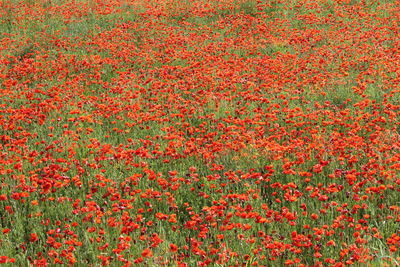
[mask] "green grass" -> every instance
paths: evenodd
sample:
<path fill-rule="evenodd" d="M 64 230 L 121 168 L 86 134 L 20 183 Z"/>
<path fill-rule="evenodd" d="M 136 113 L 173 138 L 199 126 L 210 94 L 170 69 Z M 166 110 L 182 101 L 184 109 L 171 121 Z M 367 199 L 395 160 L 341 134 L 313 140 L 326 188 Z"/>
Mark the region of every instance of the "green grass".
<path fill-rule="evenodd" d="M 386 60 L 379 57 L 382 48 L 394 53 L 394 37 L 385 27 L 394 20 L 393 11 L 376 0 L 357 7 L 372 16 L 358 18 L 355 11 L 358 1 L 341 4 L 335 2 L 271 1 L 261 7 L 254 1 L 206 1 L 115 3 L 110 14 L 101 2 L 76 1 L 77 8 L 69 18 L 54 11 L 70 1 L 3 1 L 0 20 L 2 46 L 0 54 L 4 67 L 0 67 L 0 143 L 1 147 L 0 194 L 9 197 L 0 203 L 0 255 L 16 258 L 15 266 L 29 266 L 42 257 L 47 257 L 50 266 L 56 266 L 50 253 L 72 250 L 77 265 L 97 266 L 101 264 L 98 255 L 113 256 L 111 266 L 123 266 L 114 250 L 122 246 L 120 238 L 131 237 L 130 248 L 119 254 L 133 262 L 151 243 L 151 236 L 155 233 L 164 241 L 152 250 L 155 257 L 143 260 L 142 266 L 160 266 L 162 258 L 171 260 L 165 266 L 177 266 L 178 255 L 191 267 L 207 258 L 193 252 L 190 238 L 203 243 L 198 246 L 211 257 L 210 266 L 251 265 L 256 262 L 269 266 L 283 266 L 286 260 L 300 258 L 305 265 L 317 264 L 314 247 L 302 247 L 300 255 L 288 249 L 279 252 L 265 246 L 274 242 L 292 244 L 291 232 L 302 233 L 321 246 L 322 260 L 329 257 L 341 262 L 351 259 L 350 254 L 340 259 L 340 251 L 358 242 L 353 232 L 358 231 L 370 250 L 370 266 L 384 266 L 384 260 L 396 267 L 399 252 L 390 252 L 387 240 L 397 230 L 396 213 L 398 189 L 395 180 L 399 172 L 394 167 L 396 152 L 395 141 L 399 131 L 396 106 L 400 101 L 396 86 L 396 64 L 389 52 Z M 349 184 L 344 174 L 335 178 L 330 177 L 338 171 L 357 173 L 355 184 Z M 157 212 L 176 215 L 177 223 L 157 219 Z M 316 238 L 315 232 L 325 226 L 336 233 Z M 240 253 L 223 263 L 218 263 L 218 254 Z M 297 214 L 294 225 L 284 216 L 287 212 Z M 50 247 L 49 236 L 62 244 L 60 248 Z M 170 242 L 179 245 L 178 254 L 169 251 Z M 20 200 L 12 199 L 12 193 L 29 193 Z M 322 162 L 327 162 L 319 174 L 312 169 Z M 369 193 L 367 188 L 375 188 L 385 186 L 378 194 Z M 269 223 L 257 223 L 257 216 L 268 217 Z M 382 235 L 382 240 L 372 236 L 375 227 Z M 271 239 L 264 244 L 259 232 L 263 232 Z M 30 242 L 31 233 L 38 233 L 38 242 Z M 253 211 L 259 215 L 247 218 L 240 215 Z M 185 226 L 191 220 L 199 220 L 192 229 Z M 23 14 L 24 5 L 37 16 Z M 308 182 L 300 172 L 313 173 Z M 310 18 L 331 23 L 309 23 Z M 286 163 L 297 173 L 286 173 Z M 337 244 L 333 248 L 325 245 L 331 239 Z M 343 224 L 343 229 L 333 227 L 337 220 Z M 287 196 L 297 193 L 296 200 L 290 201 Z M 136 226 L 130 230 L 122 227 L 130 223 Z M 302 203 L 307 205 L 307 214 L 303 215 Z M 320 215 L 318 220 L 310 218 L 313 213 Z M 110 245 L 101 252 L 98 248 L 106 244 Z M 386 30 L 375 36 L 380 26 Z M 248 230 L 242 229 L 247 223 L 253 227 Z M 5 228 L 13 229 L 7 234 L 1 232 Z M 209 229 L 203 236 L 199 235 L 202 229 Z M 356 231 L 357 224 L 367 228 Z M 211 247 L 221 250 L 213 255 Z M 329 200 L 319 200 L 321 195 L 327 196 Z M 235 225 L 231 230 L 223 229 L 231 224 Z M 53 189 L 46 192 L 46 182 Z M 10 205 L 14 213 L 5 212 Z M 354 266 L 367 266 L 360 261 Z M 277 261 L 270 261 L 276 252 Z M 6 37 L 14 41 L 7 45 Z M 275 171 L 268 173 L 268 165 Z"/>

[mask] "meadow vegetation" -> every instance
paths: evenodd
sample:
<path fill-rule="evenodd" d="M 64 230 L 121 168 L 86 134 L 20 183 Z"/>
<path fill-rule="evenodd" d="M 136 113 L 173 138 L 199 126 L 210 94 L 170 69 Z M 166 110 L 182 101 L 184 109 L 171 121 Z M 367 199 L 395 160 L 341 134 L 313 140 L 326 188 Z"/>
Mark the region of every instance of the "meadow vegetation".
<path fill-rule="evenodd" d="M 10 266 L 345 266 L 400 266 L 400 188 L 400 44 L 400 1 L 346 0 L 91 0 L 3 0 L 0 4 L 0 263 Z"/>

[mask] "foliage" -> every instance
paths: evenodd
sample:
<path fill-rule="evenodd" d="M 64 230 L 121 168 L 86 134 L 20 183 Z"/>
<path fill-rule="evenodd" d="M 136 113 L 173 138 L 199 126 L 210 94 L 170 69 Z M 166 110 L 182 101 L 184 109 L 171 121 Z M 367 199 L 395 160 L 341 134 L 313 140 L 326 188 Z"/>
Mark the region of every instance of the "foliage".
<path fill-rule="evenodd" d="M 394 266 L 399 264 L 400 234 L 399 230 L 400 140 L 399 120 L 400 100 L 399 1 L 301 0 L 284 1 L 206 0 L 103 0 L 79 1 L 57 0 L 4 0 L 0 5 L 0 261 L 11 266 L 207 266 Z"/>

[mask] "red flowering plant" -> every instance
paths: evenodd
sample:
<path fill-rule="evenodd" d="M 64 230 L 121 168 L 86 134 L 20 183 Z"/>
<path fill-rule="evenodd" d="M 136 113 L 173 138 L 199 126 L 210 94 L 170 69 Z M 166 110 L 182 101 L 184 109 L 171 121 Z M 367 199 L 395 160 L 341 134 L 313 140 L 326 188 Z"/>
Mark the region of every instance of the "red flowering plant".
<path fill-rule="evenodd" d="M 400 100 L 398 20 L 399 9 L 396 1 L 260 1 L 237 0 L 209 1 L 200 0 L 186 1 L 158 0 L 52 1 L 6 0 L 0 5 L 0 263 L 13 265 L 52 266 L 132 266 L 136 265 L 163 266 L 290 266 L 398 265 L 400 261 L 398 224 L 400 220 L 398 197 L 400 181 L 400 143 L 399 120 Z"/>

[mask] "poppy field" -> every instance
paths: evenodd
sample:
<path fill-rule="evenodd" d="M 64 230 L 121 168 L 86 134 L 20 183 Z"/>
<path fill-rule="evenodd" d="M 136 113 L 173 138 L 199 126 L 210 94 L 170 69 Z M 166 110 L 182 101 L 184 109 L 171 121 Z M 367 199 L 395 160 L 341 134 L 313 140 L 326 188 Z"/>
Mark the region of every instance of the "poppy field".
<path fill-rule="evenodd" d="M 0 263 L 9 266 L 358 266 L 400 266 L 400 2 L 385 0 L 9 0 L 0 1 Z"/>

